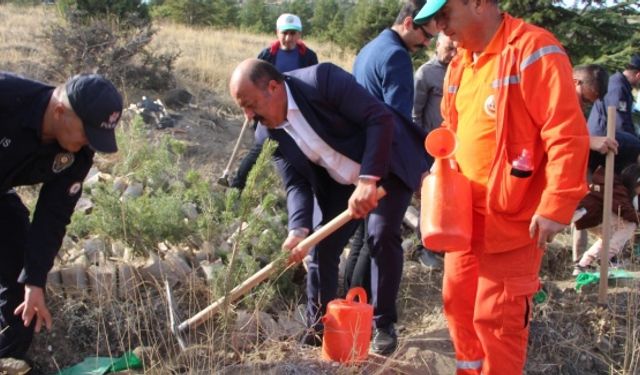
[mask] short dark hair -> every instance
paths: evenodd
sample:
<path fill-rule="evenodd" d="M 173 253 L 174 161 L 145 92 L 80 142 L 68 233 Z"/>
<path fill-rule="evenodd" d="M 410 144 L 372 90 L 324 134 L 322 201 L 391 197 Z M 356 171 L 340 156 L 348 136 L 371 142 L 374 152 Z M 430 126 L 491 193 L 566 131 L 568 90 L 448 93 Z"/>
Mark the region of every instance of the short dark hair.
<path fill-rule="evenodd" d="M 622 170 L 620 174 L 621 179 L 623 184 L 628 190 L 632 194 L 631 196 L 635 195 L 635 188 L 640 185 L 640 166 L 637 162 L 629 165 Z"/>
<path fill-rule="evenodd" d="M 404 2 L 395 20 L 394 25 L 402 24 L 405 18 L 410 16 L 415 18 L 419 11 L 425 4 L 425 0 L 409 0 Z"/>
<path fill-rule="evenodd" d="M 259 89 L 264 90 L 267 88 L 269 81 L 274 80 L 279 83 L 284 82 L 284 75 L 277 70 L 274 65 L 266 61 L 262 60 L 257 60 L 255 66 L 254 64 L 249 72 L 248 71 L 250 81 Z"/>
<path fill-rule="evenodd" d="M 584 65 L 575 67 L 574 70 L 577 73 L 583 73 L 585 78 L 583 82 L 584 85 L 588 85 L 596 90 L 598 98 L 602 99 L 607 92 L 608 82 L 608 74 L 606 70 L 601 65 L 593 64 Z"/>

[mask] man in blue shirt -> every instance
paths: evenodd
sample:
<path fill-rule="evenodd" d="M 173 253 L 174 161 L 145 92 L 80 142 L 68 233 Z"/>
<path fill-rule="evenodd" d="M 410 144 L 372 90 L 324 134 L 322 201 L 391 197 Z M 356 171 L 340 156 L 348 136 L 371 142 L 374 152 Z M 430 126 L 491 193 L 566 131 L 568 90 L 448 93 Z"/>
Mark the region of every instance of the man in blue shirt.
<path fill-rule="evenodd" d="M 93 162 L 94 151 L 112 153 L 117 151 L 114 129 L 119 121 L 122 109 L 122 98 L 112 83 L 97 74 L 75 76 L 65 84 L 55 87 L 0 71 L 0 213 L 0 296 L 0 358 L 9 357 L 22 358 L 30 345 L 34 331 L 38 333 L 43 326 L 50 329 L 52 322 L 45 300 L 44 291 L 48 273 L 61 244 L 68 223 L 82 191 L 82 184 Z M 13 187 L 42 183 L 32 218 Z"/>

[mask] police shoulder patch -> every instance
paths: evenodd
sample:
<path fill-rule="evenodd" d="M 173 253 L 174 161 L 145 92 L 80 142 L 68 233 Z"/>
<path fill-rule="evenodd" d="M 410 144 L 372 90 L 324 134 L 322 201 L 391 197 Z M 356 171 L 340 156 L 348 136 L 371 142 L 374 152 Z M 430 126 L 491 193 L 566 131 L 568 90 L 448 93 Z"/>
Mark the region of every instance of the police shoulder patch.
<path fill-rule="evenodd" d="M 73 153 L 67 152 L 63 152 L 57 154 L 54 159 L 52 167 L 52 171 L 55 173 L 59 173 L 66 169 L 74 163 L 75 157 Z"/>
<path fill-rule="evenodd" d="M 81 182 L 74 182 L 69 188 L 68 192 L 69 196 L 73 196 L 77 194 L 81 189 L 82 185 Z"/>
<path fill-rule="evenodd" d="M 618 106 L 618 110 L 621 112 L 627 112 L 627 102 L 625 101 L 619 101 Z"/>

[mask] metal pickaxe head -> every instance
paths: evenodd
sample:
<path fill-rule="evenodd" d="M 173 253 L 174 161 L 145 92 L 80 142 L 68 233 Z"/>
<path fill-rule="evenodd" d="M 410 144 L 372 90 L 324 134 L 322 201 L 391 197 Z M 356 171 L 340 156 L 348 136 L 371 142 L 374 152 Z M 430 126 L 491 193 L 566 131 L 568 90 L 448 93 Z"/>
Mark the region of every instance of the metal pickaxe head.
<path fill-rule="evenodd" d="M 166 293 L 167 303 L 169 311 L 170 329 L 172 333 L 176 338 L 179 346 L 183 352 L 187 347 L 186 343 L 186 339 L 183 335 L 183 331 L 179 329 L 179 324 L 181 321 L 175 308 L 175 304 L 173 298 L 170 286 L 168 280 L 165 279 L 164 281 Z"/>

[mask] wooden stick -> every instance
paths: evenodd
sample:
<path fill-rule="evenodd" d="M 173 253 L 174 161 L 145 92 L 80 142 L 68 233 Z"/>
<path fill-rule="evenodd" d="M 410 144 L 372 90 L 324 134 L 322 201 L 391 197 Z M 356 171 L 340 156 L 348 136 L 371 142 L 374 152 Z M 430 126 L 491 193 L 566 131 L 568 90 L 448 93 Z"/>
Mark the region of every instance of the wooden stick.
<path fill-rule="evenodd" d="M 611 233 L 612 201 L 614 172 L 614 153 L 610 151 L 606 154 L 605 173 L 604 196 L 603 209 L 602 232 L 602 246 L 600 256 L 600 278 L 598 296 L 598 304 L 607 304 L 608 275 L 609 253 Z M 607 137 L 611 139 L 615 139 L 616 114 L 616 107 L 610 105 L 607 109 Z"/>
<path fill-rule="evenodd" d="M 274 273 L 278 271 L 278 262 L 275 261 L 270 263 L 230 291 L 228 295 L 222 297 L 179 325 L 177 329 L 181 332 L 187 329 L 196 327 L 211 317 L 226 303 L 231 303 L 238 299 Z M 349 210 L 345 210 L 321 228 L 300 242 L 297 247 L 306 253 L 315 245 L 351 220 L 352 218 Z M 381 199 L 386 193 L 382 187 L 378 187 L 377 194 L 378 199 Z M 288 263 L 288 267 L 296 263 Z"/>
<path fill-rule="evenodd" d="M 249 123 L 249 119 L 245 118 L 243 125 L 240 132 L 233 150 L 231 155 L 225 168 L 222 175 L 223 178 L 226 178 L 228 175 L 233 162 L 234 161 L 238 151 L 245 132 L 247 128 Z"/>

